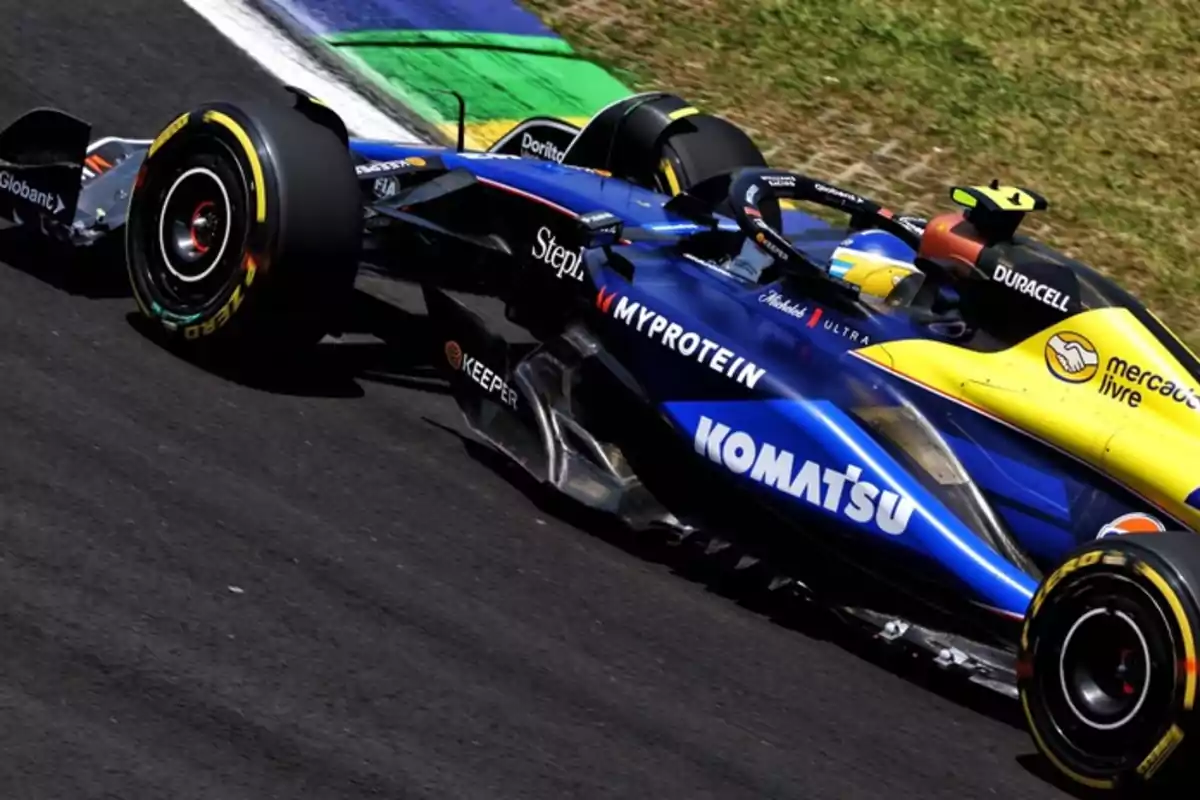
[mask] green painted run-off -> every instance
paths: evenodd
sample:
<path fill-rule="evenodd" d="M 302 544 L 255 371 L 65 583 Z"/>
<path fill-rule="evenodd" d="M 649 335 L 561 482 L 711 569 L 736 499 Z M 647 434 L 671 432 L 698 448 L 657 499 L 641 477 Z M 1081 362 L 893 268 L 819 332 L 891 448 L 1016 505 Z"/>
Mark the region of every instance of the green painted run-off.
<path fill-rule="evenodd" d="M 605 105 L 630 93 L 628 89 L 601 68 L 582 59 L 564 40 L 550 37 L 444 31 L 389 31 L 383 30 L 329 34 L 324 39 L 349 59 L 373 72 L 387 84 L 387 89 L 419 115 L 435 123 L 451 122 L 457 118 L 457 101 L 439 91 L 454 89 L 466 97 L 469 123 L 510 122 L 530 116 L 588 117 Z"/>

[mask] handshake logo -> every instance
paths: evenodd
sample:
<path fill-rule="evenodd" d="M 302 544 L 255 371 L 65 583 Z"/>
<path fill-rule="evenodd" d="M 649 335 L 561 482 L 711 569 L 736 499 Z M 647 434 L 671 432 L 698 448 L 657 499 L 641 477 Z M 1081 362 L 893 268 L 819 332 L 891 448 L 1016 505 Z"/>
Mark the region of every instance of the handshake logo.
<path fill-rule="evenodd" d="M 1051 336 L 1046 345 L 1045 352 L 1046 364 L 1051 373 L 1061 380 L 1072 383 L 1083 383 L 1092 379 L 1098 371 L 1099 357 L 1097 350 L 1087 338 L 1075 333 L 1063 331 Z"/>

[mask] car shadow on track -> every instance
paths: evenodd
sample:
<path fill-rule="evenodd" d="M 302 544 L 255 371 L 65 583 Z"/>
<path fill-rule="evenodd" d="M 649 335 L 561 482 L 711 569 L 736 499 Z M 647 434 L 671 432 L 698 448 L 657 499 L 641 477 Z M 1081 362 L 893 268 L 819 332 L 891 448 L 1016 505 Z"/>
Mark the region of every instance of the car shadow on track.
<path fill-rule="evenodd" d="M 705 589 L 765 618 L 790 632 L 836 645 L 847 652 L 944 699 L 1025 733 L 1027 727 L 1018 703 L 991 690 L 948 675 L 927 659 L 917 658 L 874 639 L 845 622 L 819 604 L 782 592 L 770 592 L 762 573 L 735 568 L 736 557 L 725 558 L 708 554 L 699 536 L 677 543 L 666 535 L 633 531 L 608 514 L 590 509 L 541 484 L 521 467 L 465 432 L 425 417 L 423 421 L 458 438 L 468 456 L 498 475 L 527 497 L 541 512 L 640 559 L 663 566 L 679 577 L 703 585 Z M 1099 796 L 1065 778 L 1036 753 L 1030 740 L 1029 751 L 1015 758 L 1020 768 L 1069 795 L 1081 799 Z"/>
<path fill-rule="evenodd" d="M 432 339 L 427 319 L 356 290 L 348 317 L 354 323 L 339 337 L 325 340 L 314 347 L 282 352 L 269 358 L 242 356 L 225 352 L 218 356 L 185 350 L 167 340 L 157 324 L 136 312 L 126 315 L 131 327 L 182 359 L 214 375 L 250 388 L 272 393 L 310 397 L 355 398 L 364 396 L 363 381 L 440 394 L 449 393 L 448 384 L 433 365 Z"/>
<path fill-rule="evenodd" d="M 104 240 L 89 248 L 75 248 L 34 233 L 21 226 L 0 229 L 0 256 L 5 264 L 35 278 L 60 291 L 93 299 L 113 299 L 130 297 L 131 293 L 123 264 L 123 240 Z"/>
<path fill-rule="evenodd" d="M 448 393 L 448 386 L 433 365 L 434 350 L 428 321 L 423 314 L 413 313 L 356 288 L 347 317 L 345 336 L 267 359 L 209 358 L 184 352 L 164 339 L 161 327 L 134 311 L 125 316 L 132 329 L 178 356 L 215 375 L 261 391 L 304 396 L 352 398 L 364 395 L 360 380 L 429 392 Z M 95 300 L 133 298 L 124 265 L 123 240 L 119 237 L 101 241 L 91 248 L 77 248 L 48 239 L 21 226 L 0 229 L 0 261 L 64 293 Z"/>
<path fill-rule="evenodd" d="M 500 476 L 530 499 L 540 511 L 641 559 L 664 566 L 677 575 L 691 581 L 795 633 L 836 644 L 848 652 L 940 696 L 1020 730 L 1026 729 L 1017 703 L 980 686 L 950 677 L 929 661 L 916 658 L 866 636 L 818 604 L 785 592 L 770 592 L 763 573 L 735 568 L 736 556 L 709 555 L 699 536 L 676 544 L 671 537 L 650 532 L 634 532 L 608 514 L 590 509 L 543 485 L 510 460 L 467 433 L 426 418 L 426 422 L 458 438 L 469 456 Z"/>
<path fill-rule="evenodd" d="M 219 377 L 262 391 L 300 396 L 353 398 L 365 395 L 360 380 L 439 394 L 449 394 L 449 385 L 434 366 L 437 353 L 427 316 L 389 302 L 359 288 L 354 291 L 343 335 L 309 348 L 281 353 L 267 359 L 231 358 L 228 353 L 219 358 L 188 353 L 167 341 L 158 325 L 133 311 L 125 317 L 134 330 L 181 358 Z M 123 240 L 119 237 L 99 241 L 93 248 L 77 248 L 45 238 L 21 226 L 0 229 L 0 261 L 62 292 L 95 300 L 133 298 L 124 264 Z M 419 290 L 410 287 L 401 293 L 419 297 Z"/>

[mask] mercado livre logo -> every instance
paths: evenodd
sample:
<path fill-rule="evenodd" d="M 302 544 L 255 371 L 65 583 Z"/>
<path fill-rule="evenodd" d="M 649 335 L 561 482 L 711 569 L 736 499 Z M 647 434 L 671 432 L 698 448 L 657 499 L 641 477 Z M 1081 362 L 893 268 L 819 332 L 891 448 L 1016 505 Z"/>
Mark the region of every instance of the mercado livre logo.
<path fill-rule="evenodd" d="M 1051 335 L 1045 344 L 1045 359 L 1048 370 L 1058 379 L 1070 383 L 1082 384 L 1093 380 L 1098 373 L 1102 376 L 1096 392 L 1107 398 L 1137 409 L 1146 398 L 1157 395 L 1196 410 L 1200 410 L 1200 397 L 1194 387 L 1162 371 L 1146 367 L 1135 360 L 1114 355 L 1105 359 L 1092 342 L 1083 335 L 1069 331 L 1058 331 Z M 1105 363 L 1101 372 L 1101 360 Z"/>

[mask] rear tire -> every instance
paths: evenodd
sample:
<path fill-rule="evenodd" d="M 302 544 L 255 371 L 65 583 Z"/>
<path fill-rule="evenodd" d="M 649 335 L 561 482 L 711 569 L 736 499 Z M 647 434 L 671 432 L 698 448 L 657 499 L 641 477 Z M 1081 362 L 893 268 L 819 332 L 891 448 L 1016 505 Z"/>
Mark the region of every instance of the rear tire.
<path fill-rule="evenodd" d="M 167 338 L 189 348 L 217 348 L 236 344 L 240 351 L 311 345 L 332 329 L 352 290 L 361 242 L 362 215 L 359 188 L 349 151 L 338 130 L 300 108 L 215 104 L 205 105 L 177 119 L 152 145 L 133 192 L 126 235 L 127 262 L 133 294 L 143 314 L 161 324 Z"/>
<path fill-rule="evenodd" d="M 1181 769 L 1189 767 L 1200 733 L 1195 710 L 1197 695 L 1196 650 L 1200 605 L 1196 593 L 1200 571 L 1200 535 L 1180 532 L 1109 538 L 1087 544 L 1045 579 L 1031 603 L 1021 640 L 1019 689 L 1021 701 L 1037 748 L 1059 772 L 1079 784 L 1096 790 L 1125 790 L 1148 784 L 1174 784 Z"/>

